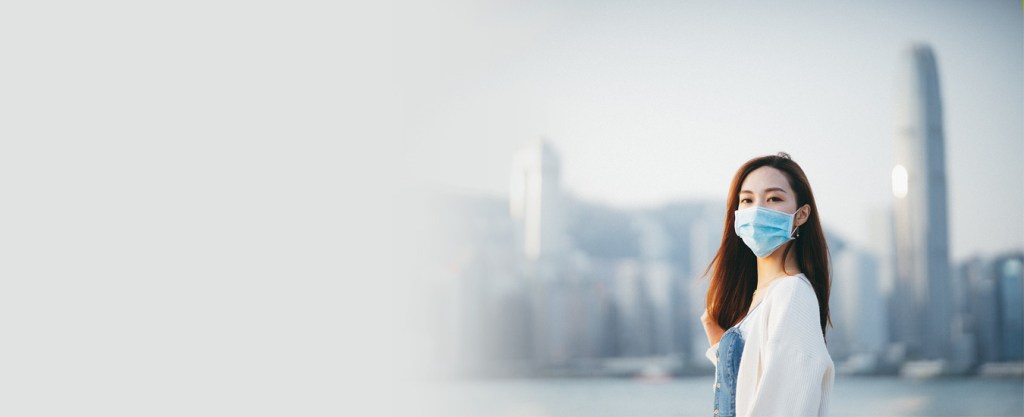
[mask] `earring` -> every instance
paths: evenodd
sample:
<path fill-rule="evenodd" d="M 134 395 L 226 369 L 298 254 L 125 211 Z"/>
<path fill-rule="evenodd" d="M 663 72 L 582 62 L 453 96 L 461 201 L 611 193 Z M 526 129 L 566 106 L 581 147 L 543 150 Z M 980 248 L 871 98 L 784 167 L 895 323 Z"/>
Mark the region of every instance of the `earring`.
<path fill-rule="evenodd" d="M 797 227 L 796 230 L 796 236 L 794 237 L 798 237 L 800 236 L 799 227 Z"/>

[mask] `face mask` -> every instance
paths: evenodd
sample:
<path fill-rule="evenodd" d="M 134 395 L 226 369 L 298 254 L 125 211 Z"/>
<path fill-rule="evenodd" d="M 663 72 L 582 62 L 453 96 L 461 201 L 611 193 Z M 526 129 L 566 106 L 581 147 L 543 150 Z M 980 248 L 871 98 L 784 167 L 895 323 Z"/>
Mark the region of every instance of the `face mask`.
<path fill-rule="evenodd" d="M 794 221 L 796 213 L 786 213 L 758 206 L 735 210 L 735 222 L 734 226 L 736 234 L 742 238 L 745 243 L 758 258 L 766 257 L 787 241 L 794 239 L 792 235 Z"/>

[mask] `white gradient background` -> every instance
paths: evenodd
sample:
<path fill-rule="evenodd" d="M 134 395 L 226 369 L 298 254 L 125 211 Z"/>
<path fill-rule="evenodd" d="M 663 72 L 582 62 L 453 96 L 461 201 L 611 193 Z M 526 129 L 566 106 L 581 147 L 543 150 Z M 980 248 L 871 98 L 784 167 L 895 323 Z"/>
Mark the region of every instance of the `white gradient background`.
<path fill-rule="evenodd" d="M 405 175 L 399 130 L 400 98 L 392 63 L 395 50 L 390 5 L 363 7 L 328 2 L 99 2 L 19 2 L 0 7 L 0 107 L 0 243 L 0 416 L 219 416 L 414 415 L 429 404 L 413 386 L 422 366 L 419 327 L 411 323 L 413 294 L 404 280 L 413 279 L 418 243 L 408 238 L 410 228 L 417 225 L 411 191 L 401 187 Z"/>
<path fill-rule="evenodd" d="M 421 208 L 426 184 L 505 195 L 513 150 L 544 134 L 563 152 L 566 187 L 579 196 L 630 208 L 678 198 L 722 198 L 734 169 L 751 156 L 785 150 L 806 167 L 827 225 L 864 244 L 867 211 L 887 204 L 899 50 L 912 40 L 928 40 L 936 49 L 945 98 L 953 257 L 1022 246 L 1024 198 L 1021 15 L 1017 2 L 919 2 L 816 5 L 736 3 L 484 2 L 337 4 L 330 2 L 190 2 L 140 3 L 103 1 L 7 3 L 0 10 L 0 331 L 0 415 L 426 415 L 446 402 L 420 385 L 431 341 L 417 306 L 417 284 L 430 264 L 430 213 Z"/>

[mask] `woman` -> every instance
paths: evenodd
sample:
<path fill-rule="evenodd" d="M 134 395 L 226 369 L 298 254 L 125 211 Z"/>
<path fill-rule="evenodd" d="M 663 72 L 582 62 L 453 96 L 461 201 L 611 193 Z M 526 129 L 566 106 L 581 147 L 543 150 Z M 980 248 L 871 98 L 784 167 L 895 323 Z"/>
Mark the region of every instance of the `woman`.
<path fill-rule="evenodd" d="M 825 325 L 830 322 L 828 306 L 830 286 L 829 255 L 811 188 L 803 171 L 785 152 L 776 155 L 754 158 L 741 166 L 731 182 L 724 232 L 720 248 L 708 268 L 713 273 L 706 300 L 707 308 L 701 319 L 711 346 L 705 354 L 717 368 L 714 388 L 714 416 L 822 416 L 828 413 L 829 396 L 834 380 L 834 365 L 825 344 Z"/>

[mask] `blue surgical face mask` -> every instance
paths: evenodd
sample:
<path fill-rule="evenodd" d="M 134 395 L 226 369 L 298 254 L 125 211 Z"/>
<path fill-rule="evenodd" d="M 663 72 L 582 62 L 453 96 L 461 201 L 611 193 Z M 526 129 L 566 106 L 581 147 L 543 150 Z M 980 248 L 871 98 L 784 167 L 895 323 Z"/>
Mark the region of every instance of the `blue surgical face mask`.
<path fill-rule="evenodd" d="M 735 210 L 735 231 L 758 258 L 767 257 L 786 242 L 793 239 L 793 226 L 796 213 L 786 213 L 758 206 Z"/>

